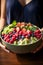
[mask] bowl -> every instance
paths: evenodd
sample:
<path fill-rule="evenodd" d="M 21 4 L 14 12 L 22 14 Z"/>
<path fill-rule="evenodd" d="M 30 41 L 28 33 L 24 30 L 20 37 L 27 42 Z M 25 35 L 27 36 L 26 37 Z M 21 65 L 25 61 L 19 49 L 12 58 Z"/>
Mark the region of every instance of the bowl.
<path fill-rule="evenodd" d="M 6 48 L 13 52 L 17 54 L 20 54 L 29 53 L 34 50 L 41 45 L 42 41 L 42 34 L 40 38 L 40 40 L 39 38 L 36 42 L 27 44 L 25 45 L 17 45 L 11 44 L 3 40 L 2 35 L 1 37 L 2 33 L 3 29 L 0 34 L 0 38 L 1 38 L 2 44 L 6 46 Z M 11 28 L 11 25 L 10 26 Z M 38 26 L 38 28 L 39 28 L 39 27 Z"/>

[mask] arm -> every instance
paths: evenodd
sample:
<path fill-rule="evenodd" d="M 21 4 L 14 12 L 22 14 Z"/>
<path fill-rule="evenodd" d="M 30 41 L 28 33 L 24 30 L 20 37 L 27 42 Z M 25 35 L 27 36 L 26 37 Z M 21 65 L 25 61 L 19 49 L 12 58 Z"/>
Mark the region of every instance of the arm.
<path fill-rule="evenodd" d="M 0 28 L 0 32 L 2 30 L 5 24 L 6 16 L 6 0 L 1 0 L 1 12 L 0 23 L 1 21 Z"/>
<path fill-rule="evenodd" d="M 0 1 L 0 18 L 1 16 L 1 0 Z"/>

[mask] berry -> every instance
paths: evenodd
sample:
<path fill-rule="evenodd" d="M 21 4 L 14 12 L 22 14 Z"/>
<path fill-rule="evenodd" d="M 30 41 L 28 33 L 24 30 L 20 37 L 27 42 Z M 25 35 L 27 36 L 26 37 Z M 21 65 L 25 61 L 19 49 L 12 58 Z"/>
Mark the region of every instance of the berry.
<path fill-rule="evenodd" d="M 22 32 L 26 32 L 26 29 L 24 28 L 23 27 Z"/>
<path fill-rule="evenodd" d="M 22 35 L 22 31 L 21 32 L 20 30 L 19 35 Z"/>
<path fill-rule="evenodd" d="M 26 35 L 25 38 L 28 38 L 28 35 Z"/>
<path fill-rule="evenodd" d="M 21 25 L 20 21 L 19 23 L 18 21 L 17 26 L 20 27 Z"/>
<path fill-rule="evenodd" d="M 11 39 L 9 43 L 13 44 L 13 41 Z"/>
<path fill-rule="evenodd" d="M 21 36 L 22 39 L 24 39 L 24 36 Z"/>
<path fill-rule="evenodd" d="M 18 37 L 18 33 L 15 33 L 16 39 Z"/>
<path fill-rule="evenodd" d="M 9 42 L 10 41 L 9 37 L 7 40 L 6 38 L 6 42 Z"/>
<path fill-rule="evenodd" d="M 5 42 L 6 40 L 7 39 L 11 36 L 7 35 L 5 36 L 7 37 L 4 37 Z"/>
<path fill-rule="evenodd" d="M 12 37 L 12 41 L 15 41 L 17 39 L 14 37 Z"/>
<path fill-rule="evenodd" d="M 17 37 L 14 35 L 16 34 L 12 35 L 12 37 Z"/>
<path fill-rule="evenodd" d="M 38 34 L 41 33 L 40 30 L 36 30 L 34 33 L 36 34 L 37 32 Z"/>

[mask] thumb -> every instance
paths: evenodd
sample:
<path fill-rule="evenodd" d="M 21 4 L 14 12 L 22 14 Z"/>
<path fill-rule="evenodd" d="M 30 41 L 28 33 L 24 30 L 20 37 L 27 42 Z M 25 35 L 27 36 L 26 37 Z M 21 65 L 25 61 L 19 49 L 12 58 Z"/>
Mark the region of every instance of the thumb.
<path fill-rule="evenodd" d="M 0 43 L 0 47 L 5 51 L 9 53 L 9 50 L 6 49 L 6 46 L 5 46 Z"/>

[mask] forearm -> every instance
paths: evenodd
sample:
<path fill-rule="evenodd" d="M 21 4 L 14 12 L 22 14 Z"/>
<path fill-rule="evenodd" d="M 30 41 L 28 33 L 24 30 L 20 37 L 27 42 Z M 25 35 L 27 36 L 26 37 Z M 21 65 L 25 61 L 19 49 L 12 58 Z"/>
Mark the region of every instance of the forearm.
<path fill-rule="evenodd" d="M 1 16 L 1 0 L 0 1 L 0 18 Z"/>
<path fill-rule="evenodd" d="M 7 19 L 6 18 L 6 0 L 1 0 L 1 18 Z"/>
<path fill-rule="evenodd" d="M 6 0 L 1 0 L 1 11 L 0 22 L 0 32 L 2 30 L 6 22 Z"/>

